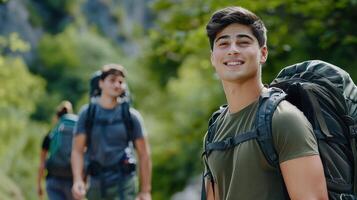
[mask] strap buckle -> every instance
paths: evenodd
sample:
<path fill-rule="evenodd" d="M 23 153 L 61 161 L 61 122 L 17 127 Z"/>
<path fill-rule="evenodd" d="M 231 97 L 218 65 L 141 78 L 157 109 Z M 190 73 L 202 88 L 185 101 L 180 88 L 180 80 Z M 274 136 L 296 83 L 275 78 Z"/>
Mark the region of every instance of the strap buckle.
<path fill-rule="evenodd" d="M 350 131 L 350 135 L 352 138 L 356 138 L 357 136 L 357 124 L 349 126 Z"/>
<path fill-rule="evenodd" d="M 346 194 L 342 193 L 341 195 L 340 193 L 339 199 L 342 200 L 356 200 L 357 199 L 354 195 L 350 194 Z"/>

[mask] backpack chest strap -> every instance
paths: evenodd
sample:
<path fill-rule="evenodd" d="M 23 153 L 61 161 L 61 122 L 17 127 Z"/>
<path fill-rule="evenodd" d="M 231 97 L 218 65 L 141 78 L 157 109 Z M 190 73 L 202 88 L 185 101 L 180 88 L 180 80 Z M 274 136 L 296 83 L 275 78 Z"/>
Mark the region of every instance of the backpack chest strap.
<path fill-rule="evenodd" d="M 209 143 L 206 146 L 206 152 L 209 154 L 211 151 L 216 150 L 221 151 L 229 149 L 234 147 L 240 144 L 249 140 L 255 139 L 259 136 L 258 135 L 256 130 L 252 131 L 251 131 L 241 134 L 239 134 L 233 137 L 229 137 L 222 141 Z"/>
<path fill-rule="evenodd" d="M 97 124 L 101 126 L 105 126 L 117 124 L 124 123 L 124 120 L 122 119 L 96 119 L 92 122 L 95 124 Z"/>

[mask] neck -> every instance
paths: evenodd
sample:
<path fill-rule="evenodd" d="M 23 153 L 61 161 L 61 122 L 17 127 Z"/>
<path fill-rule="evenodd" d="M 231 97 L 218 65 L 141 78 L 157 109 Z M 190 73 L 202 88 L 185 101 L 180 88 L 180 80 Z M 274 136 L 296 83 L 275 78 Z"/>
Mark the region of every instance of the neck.
<path fill-rule="evenodd" d="M 109 97 L 110 96 L 101 95 L 99 99 L 99 104 L 104 108 L 110 109 L 115 107 L 118 103 L 118 102 L 117 98 Z"/>
<path fill-rule="evenodd" d="M 252 79 L 252 80 L 241 83 L 226 82 L 222 82 L 227 101 L 229 110 L 230 113 L 234 113 L 239 111 L 241 110 L 258 99 L 264 87 L 260 79 Z"/>

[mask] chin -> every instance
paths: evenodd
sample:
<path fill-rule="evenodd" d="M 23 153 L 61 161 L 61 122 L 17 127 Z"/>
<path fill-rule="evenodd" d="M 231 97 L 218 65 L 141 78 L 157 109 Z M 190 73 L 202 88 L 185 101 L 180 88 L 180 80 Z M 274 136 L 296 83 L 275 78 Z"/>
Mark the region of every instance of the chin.
<path fill-rule="evenodd" d="M 113 98 L 116 98 L 120 96 L 121 95 L 116 94 L 113 94 L 109 95 Z"/>
<path fill-rule="evenodd" d="M 242 74 L 238 74 L 233 72 L 227 72 L 229 73 L 225 73 L 221 76 L 220 76 L 222 80 L 231 81 L 238 80 L 242 78 L 243 77 Z"/>

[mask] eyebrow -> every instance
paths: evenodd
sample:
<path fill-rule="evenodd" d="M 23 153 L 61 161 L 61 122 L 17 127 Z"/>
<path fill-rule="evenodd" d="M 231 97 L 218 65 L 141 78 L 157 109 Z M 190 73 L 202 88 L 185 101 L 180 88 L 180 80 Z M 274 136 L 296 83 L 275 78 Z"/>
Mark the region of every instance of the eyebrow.
<path fill-rule="evenodd" d="M 239 38 L 237 39 L 242 38 L 247 38 L 251 40 L 254 40 L 250 35 L 246 34 L 239 34 L 235 36 L 237 37 L 235 38 Z M 214 41 L 216 42 L 220 40 L 221 39 L 226 39 L 231 37 L 228 35 L 224 35 L 219 37 Z"/>

